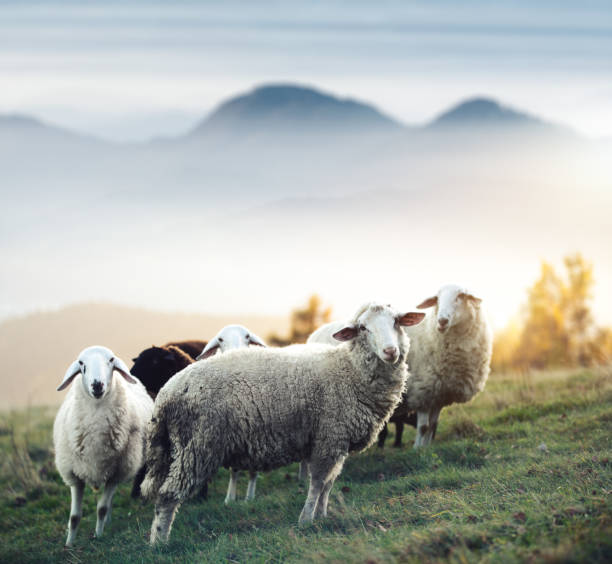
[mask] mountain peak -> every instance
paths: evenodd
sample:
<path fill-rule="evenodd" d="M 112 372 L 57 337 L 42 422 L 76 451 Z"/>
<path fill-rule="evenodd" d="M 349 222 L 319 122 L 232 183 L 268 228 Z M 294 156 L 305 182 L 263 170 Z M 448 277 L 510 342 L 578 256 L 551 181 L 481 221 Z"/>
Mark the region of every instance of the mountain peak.
<path fill-rule="evenodd" d="M 372 106 L 349 99 L 341 99 L 312 88 L 288 84 L 272 84 L 258 87 L 250 92 L 233 98 L 222 104 L 192 131 L 196 135 L 210 131 L 227 130 L 239 133 L 255 130 L 268 130 L 295 132 L 298 127 L 300 132 L 307 131 L 352 130 L 388 130 L 400 127 L 398 123 L 381 113 Z"/>
<path fill-rule="evenodd" d="M 531 125 L 542 124 L 538 119 L 527 114 L 516 111 L 508 107 L 502 105 L 493 99 L 484 97 L 476 97 L 462 102 L 443 113 L 432 122 L 431 126 L 456 126 L 460 125 L 479 126 L 518 125 Z"/>

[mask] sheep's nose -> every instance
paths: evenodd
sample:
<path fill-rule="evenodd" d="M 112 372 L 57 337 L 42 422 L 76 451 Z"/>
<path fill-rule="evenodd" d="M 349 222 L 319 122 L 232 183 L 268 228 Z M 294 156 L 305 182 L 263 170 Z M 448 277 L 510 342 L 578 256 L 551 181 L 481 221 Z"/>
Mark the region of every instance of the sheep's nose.
<path fill-rule="evenodd" d="M 438 321 L 439 330 L 443 331 L 444 330 L 447 328 L 449 321 L 447 318 L 439 318 Z"/>
<path fill-rule="evenodd" d="M 387 360 L 395 360 L 398 355 L 398 351 L 396 347 L 392 346 L 394 347 L 388 347 L 384 349 L 383 350 L 383 354 L 384 353 Z"/>
<path fill-rule="evenodd" d="M 93 394 L 96 398 L 100 398 L 103 394 L 103 386 L 101 382 L 99 381 L 95 381 L 92 386 L 92 390 Z"/>

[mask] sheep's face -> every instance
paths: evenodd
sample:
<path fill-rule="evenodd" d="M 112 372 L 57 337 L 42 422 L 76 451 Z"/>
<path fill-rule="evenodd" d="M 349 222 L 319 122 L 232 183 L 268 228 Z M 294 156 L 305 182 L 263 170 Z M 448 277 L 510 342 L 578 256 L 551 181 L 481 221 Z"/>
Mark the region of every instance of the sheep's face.
<path fill-rule="evenodd" d="M 453 328 L 473 321 L 482 300 L 469 293 L 466 289 L 456 285 L 446 285 L 441 288 L 435 296 L 424 301 L 417 307 L 421 308 L 435 307 L 434 313 L 436 317 L 438 331 L 443 334 Z"/>
<path fill-rule="evenodd" d="M 402 358 L 406 351 L 406 340 L 401 327 L 417 324 L 424 318 L 425 314 L 413 312 L 401 314 L 394 310 L 388 305 L 371 304 L 357 319 L 356 323 L 347 326 L 333 335 L 337 340 L 343 341 L 350 340 L 361 334 L 365 339 L 370 349 L 385 363 L 395 364 Z"/>
<path fill-rule="evenodd" d="M 116 370 L 120 372 L 127 381 L 132 383 L 137 382 L 130 375 L 126 365 L 108 348 L 99 346 L 94 346 L 83 350 L 69 368 L 62 383 L 58 388 L 58 391 L 66 388 L 78 374 L 82 374 L 81 383 L 86 394 L 97 400 L 102 399 L 110 390 L 112 386 L 113 371 Z"/>
<path fill-rule="evenodd" d="M 266 346 L 263 340 L 243 326 L 239 325 L 228 325 L 221 330 L 208 344 L 197 358 L 197 360 L 204 359 L 217 353 L 222 353 L 231 350 L 248 347 L 249 345 Z"/>

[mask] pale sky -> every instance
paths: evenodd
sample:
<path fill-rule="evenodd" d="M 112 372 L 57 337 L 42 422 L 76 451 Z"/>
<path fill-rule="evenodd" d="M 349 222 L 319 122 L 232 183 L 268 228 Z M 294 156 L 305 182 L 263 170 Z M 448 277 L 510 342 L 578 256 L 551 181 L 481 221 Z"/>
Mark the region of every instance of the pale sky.
<path fill-rule="evenodd" d="M 509 105 L 570 126 L 590 137 L 612 137 L 612 4 L 608 1 L 518 1 L 359 2 L 349 1 L 238 2 L 0 2 L 0 113 L 27 113 L 59 125 L 123 142 L 184 133 L 221 101 L 265 82 L 296 82 L 369 102 L 405 123 L 422 123 L 464 98 L 479 95 L 492 96 Z"/>
<path fill-rule="evenodd" d="M 373 104 L 382 111 L 407 124 L 422 124 L 464 99 L 478 95 L 494 97 L 505 104 L 573 128 L 589 137 L 612 139 L 612 0 L 534 0 L 340 1 L 118 1 L 0 1 L 0 114 L 15 113 L 32 115 L 50 123 L 116 141 L 137 141 L 185 133 L 222 101 L 265 83 L 294 82 Z M 598 318 L 612 320 L 611 271 L 606 235 L 587 236 L 561 225 L 559 239 L 546 247 L 547 232 L 526 250 L 518 247 L 521 232 L 502 234 L 485 256 L 481 243 L 467 254 L 444 248 L 434 256 L 426 244 L 414 257 L 414 265 L 433 263 L 411 278 L 397 277 L 384 286 L 374 271 L 347 292 L 347 278 L 360 266 L 360 248 L 322 263 L 331 280 L 324 286 L 314 268 L 302 273 L 304 261 L 294 250 L 267 270 L 255 264 L 253 270 L 268 274 L 252 281 L 248 268 L 251 249 L 239 260 L 220 252 L 213 258 L 228 280 L 220 280 L 211 265 L 213 260 L 191 262 L 206 237 L 180 224 L 195 248 L 187 253 L 192 274 L 187 285 L 173 277 L 159 281 L 159 253 L 142 254 L 140 229 L 129 242 L 119 241 L 120 257 L 104 257 L 122 272 L 141 274 L 128 284 L 108 268 L 103 280 L 73 276 L 74 251 L 51 218 L 46 237 L 27 232 L 22 238 L 33 239 L 30 256 L 7 237 L 0 282 L 7 281 L 0 304 L 0 317 L 76 301 L 101 299 L 158 308 L 225 312 L 232 300 L 242 311 L 284 313 L 318 289 L 341 315 L 350 315 L 359 294 L 397 302 L 408 292 L 422 300 L 443 281 L 471 282 L 470 274 L 490 296 L 493 321 L 498 328 L 507 322 L 525 299 L 525 290 L 538 275 L 540 258 L 559 262 L 563 255 L 578 249 L 596 263 Z M 587 190 L 608 190 L 609 162 L 602 154 L 600 171 L 591 161 L 575 173 L 581 205 L 606 210 Z M 20 215 L 6 211 L 4 232 L 13 235 L 29 225 Z M 23 215 L 36 226 L 38 213 L 47 219 L 47 202 L 36 202 L 43 211 L 27 202 Z M 398 249 L 388 248 L 379 263 L 393 265 Z M 67 240 L 90 244 L 96 230 Z M 496 245 L 507 253 L 491 268 L 487 257 L 496 257 Z M 250 292 L 232 268 L 247 271 Z M 183 266 L 172 247 L 164 254 Z M 181 240 L 174 224 L 167 228 L 175 240 Z M 10 197 L 8 186 L 4 186 L 4 206 Z M 62 276 L 41 275 L 56 268 Z M 609 219 L 591 224 L 593 231 Z M 171 239 L 162 234 L 160 244 Z M 273 237 L 268 248 L 278 245 Z"/>

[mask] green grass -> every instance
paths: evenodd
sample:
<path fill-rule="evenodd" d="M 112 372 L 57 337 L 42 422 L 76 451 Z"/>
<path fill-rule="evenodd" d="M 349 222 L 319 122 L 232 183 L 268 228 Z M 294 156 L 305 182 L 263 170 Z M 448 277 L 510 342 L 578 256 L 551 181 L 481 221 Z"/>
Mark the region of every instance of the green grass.
<path fill-rule="evenodd" d="M 102 539 L 91 539 L 95 524 L 95 495 L 87 489 L 82 520 L 74 549 L 63 549 L 70 502 L 69 492 L 54 468 L 50 433 L 55 410 L 38 409 L 0 416 L 0 562 L 283 562 L 288 561 L 331 562 L 524 562 L 612 562 L 612 376 L 604 371 L 576 371 L 520 375 L 492 375 L 485 392 L 470 404 L 453 406 L 442 413 L 437 440 L 431 448 L 414 453 L 408 432 L 402 449 L 391 448 L 392 438 L 383 452 L 375 448 L 349 458 L 331 494 L 329 518 L 303 530 L 296 525 L 307 489 L 297 481 L 297 464 L 260 476 L 256 501 L 225 507 L 223 503 L 228 474 L 222 469 L 210 485 L 208 502 L 187 502 L 179 511 L 168 546 L 151 549 L 146 542 L 153 512 L 151 505 L 129 499 L 129 484 L 122 486 L 115 497 L 113 518 Z M 239 494 L 245 494 L 247 476 L 240 479 Z"/>

